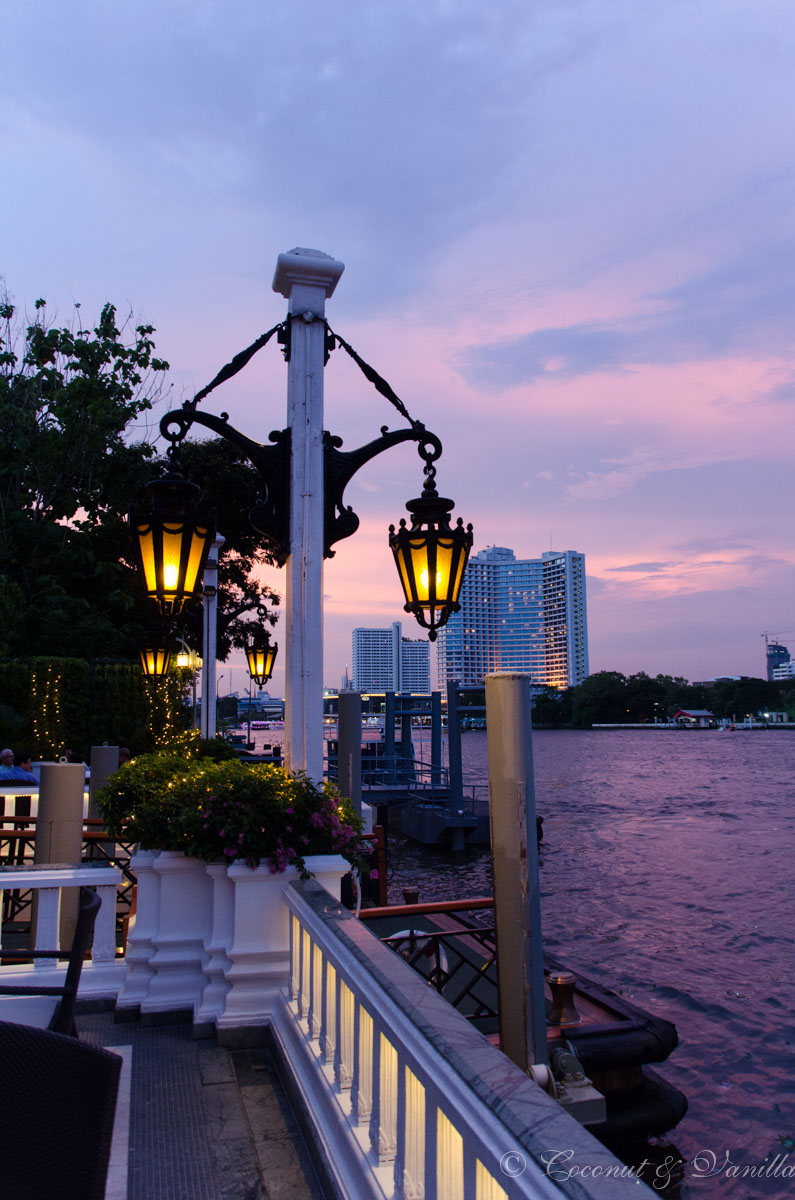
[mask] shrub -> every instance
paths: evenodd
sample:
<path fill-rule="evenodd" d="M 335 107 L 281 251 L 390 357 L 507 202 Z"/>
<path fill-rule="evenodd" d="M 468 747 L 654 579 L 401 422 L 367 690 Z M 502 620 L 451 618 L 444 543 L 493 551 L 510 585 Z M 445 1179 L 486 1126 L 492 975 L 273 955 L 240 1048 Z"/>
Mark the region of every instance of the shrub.
<path fill-rule="evenodd" d="M 294 866 L 307 875 L 304 859 L 306 855 L 338 853 L 366 874 L 368 846 L 361 839 L 361 822 L 350 805 L 329 783 L 320 787 L 303 775 L 289 775 L 282 767 L 270 765 L 247 766 L 237 760 L 220 762 L 210 757 L 194 757 L 184 749 L 137 757 L 111 776 L 96 798 L 110 834 L 117 839 L 139 842 L 142 848 L 178 851 L 209 861 L 245 861 L 251 868 L 266 860 L 275 873 Z"/>

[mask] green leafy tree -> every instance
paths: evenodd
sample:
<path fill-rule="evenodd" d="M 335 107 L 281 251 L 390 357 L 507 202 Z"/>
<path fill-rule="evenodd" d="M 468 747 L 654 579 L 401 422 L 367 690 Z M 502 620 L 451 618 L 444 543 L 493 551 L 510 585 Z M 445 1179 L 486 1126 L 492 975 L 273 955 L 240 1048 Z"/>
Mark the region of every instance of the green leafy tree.
<path fill-rule="evenodd" d="M 225 661 L 233 647 L 244 648 L 252 624 L 274 623 L 276 618 L 273 608 L 279 604 L 279 596 L 262 580 L 262 571 L 274 566 L 273 559 L 264 548 L 261 537 L 249 521 L 249 513 L 263 494 L 263 484 L 260 476 L 247 460 L 241 457 L 233 446 L 221 437 L 202 441 L 185 441 L 181 451 L 181 464 L 184 475 L 203 489 L 202 505 L 216 509 L 218 529 L 226 540 L 219 558 L 218 636 L 218 658 Z M 186 613 L 184 625 L 189 641 L 198 647 L 200 643 L 201 612 Z"/>
<path fill-rule="evenodd" d="M 548 686 L 544 691 L 533 698 L 532 718 L 534 727 L 559 728 L 569 723 L 571 719 L 572 696 L 574 689 L 560 690 Z"/>
<path fill-rule="evenodd" d="M 136 659 L 142 636 L 157 617 L 134 572 L 126 515 L 142 497 L 146 484 L 165 463 L 156 461 L 148 414 L 161 395 L 167 362 L 155 356 L 152 325 L 118 325 L 114 306 L 106 304 L 94 329 L 82 328 L 78 304 L 72 328 L 49 325 L 40 299 L 34 320 L 20 330 L 12 303 L 0 304 L 0 424 L 5 450 L 0 462 L 0 656 L 25 657 L 32 653 L 84 658 Z M 245 645 L 246 620 L 269 621 L 278 598 L 260 579 L 260 570 L 270 562 L 247 516 L 263 490 L 256 471 L 220 438 L 183 446 L 184 473 L 202 486 L 208 503 L 217 508 L 219 526 L 226 539 L 219 572 L 219 658 L 226 659 L 232 647 Z M 194 647 L 200 645 L 201 613 L 196 610 L 184 618 Z"/>
<path fill-rule="evenodd" d="M 602 671 L 591 675 L 572 690 L 572 723 L 575 728 L 588 728 L 595 723 L 620 723 L 630 720 L 627 711 L 627 679 L 622 673 L 613 671 Z"/>
<path fill-rule="evenodd" d="M 0 611 L 14 613 L 3 631 L 6 654 L 55 653 L 86 657 L 130 655 L 130 635 L 140 627 L 128 558 L 120 549 L 119 521 L 146 477 L 152 449 L 146 438 L 130 440 L 138 420 L 154 405 L 168 364 L 154 356 L 153 326 L 118 327 L 114 305 L 106 304 L 94 329 L 83 329 L 77 304 L 72 327 L 47 325 L 44 300 L 37 300 L 35 319 L 20 332 L 12 303 L 0 303 L 0 428 L 5 452 L 0 460 Z"/>

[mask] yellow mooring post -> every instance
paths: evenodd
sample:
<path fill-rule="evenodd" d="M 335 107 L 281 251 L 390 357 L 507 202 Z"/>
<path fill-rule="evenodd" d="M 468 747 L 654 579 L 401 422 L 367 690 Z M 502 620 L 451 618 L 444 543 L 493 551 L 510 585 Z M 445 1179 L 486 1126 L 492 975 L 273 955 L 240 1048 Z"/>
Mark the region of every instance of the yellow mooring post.
<path fill-rule="evenodd" d="M 488 739 L 489 791 L 495 918 L 498 964 L 500 1038 L 502 1051 L 525 1072 L 535 1064 L 548 1064 L 535 805 L 532 748 L 530 677 L 507 673 L 486 676 L 485 685 Z"/>

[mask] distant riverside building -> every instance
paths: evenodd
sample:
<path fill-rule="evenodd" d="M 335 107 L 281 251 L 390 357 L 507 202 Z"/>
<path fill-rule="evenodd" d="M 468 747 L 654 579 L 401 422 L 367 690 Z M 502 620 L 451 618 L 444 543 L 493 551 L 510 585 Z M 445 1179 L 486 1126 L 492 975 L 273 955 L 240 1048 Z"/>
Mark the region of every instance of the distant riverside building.
<path fill-rule="evenodd" d="M 772 681 L 795 679 L 795 661 L 790 660 L 774 667 L 772 673 Z"/>
<path fill-rule="evenodd" d="M 767 678 L 770 682 L 776 678 L 775 672 L 777 669 L 790 663 L 791 657 L 788 648 L 781 644 L 771 642 L 767 644 L 766 651 Z M 791 676 L 783 676 L 783 678 L 788 678 Z"/>
<path fill-rule="evenodd" d="M 352 688 L 357 691 L 384 691 L 430 693 L 430 644 L 424 640 L 412 640 L 402 636 L 402 626 L 400 622 L 393 622 L 390 628 L 382 629 L 357 628 L 353 630 Z"/>
<path fill-rule="evenodd" d="M 487 674 L 502 671 L 514 671 L 529 675 L 532 683 L 562 689 L 579 684 L 589 675 L 584 555 L 573 551 L 548 551 L 537 559 L 517 559 L 512 549 L 492 546 L 469 559 L 459 598 L 461 608 L 439 632 L 437 644 L 439 680 L 441 686 L 454 679 L 464 685 L 479 685 Z"/>

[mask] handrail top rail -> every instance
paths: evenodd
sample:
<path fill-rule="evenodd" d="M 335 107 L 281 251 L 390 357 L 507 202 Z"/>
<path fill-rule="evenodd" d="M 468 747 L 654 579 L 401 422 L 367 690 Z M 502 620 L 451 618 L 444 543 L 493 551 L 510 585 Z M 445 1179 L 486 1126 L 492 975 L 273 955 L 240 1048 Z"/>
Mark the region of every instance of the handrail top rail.
<path fill-rule="evenodd" d="M 92 887 L 101 886 L 115 886 L 122 877 L 122 872 L 114 866 L 85 864 L 78 866 L 71 864 L 30 864 L 26 866 L 0 866 L 0 890 L 11 889 L 27 889 L 84 886 Z"/>

